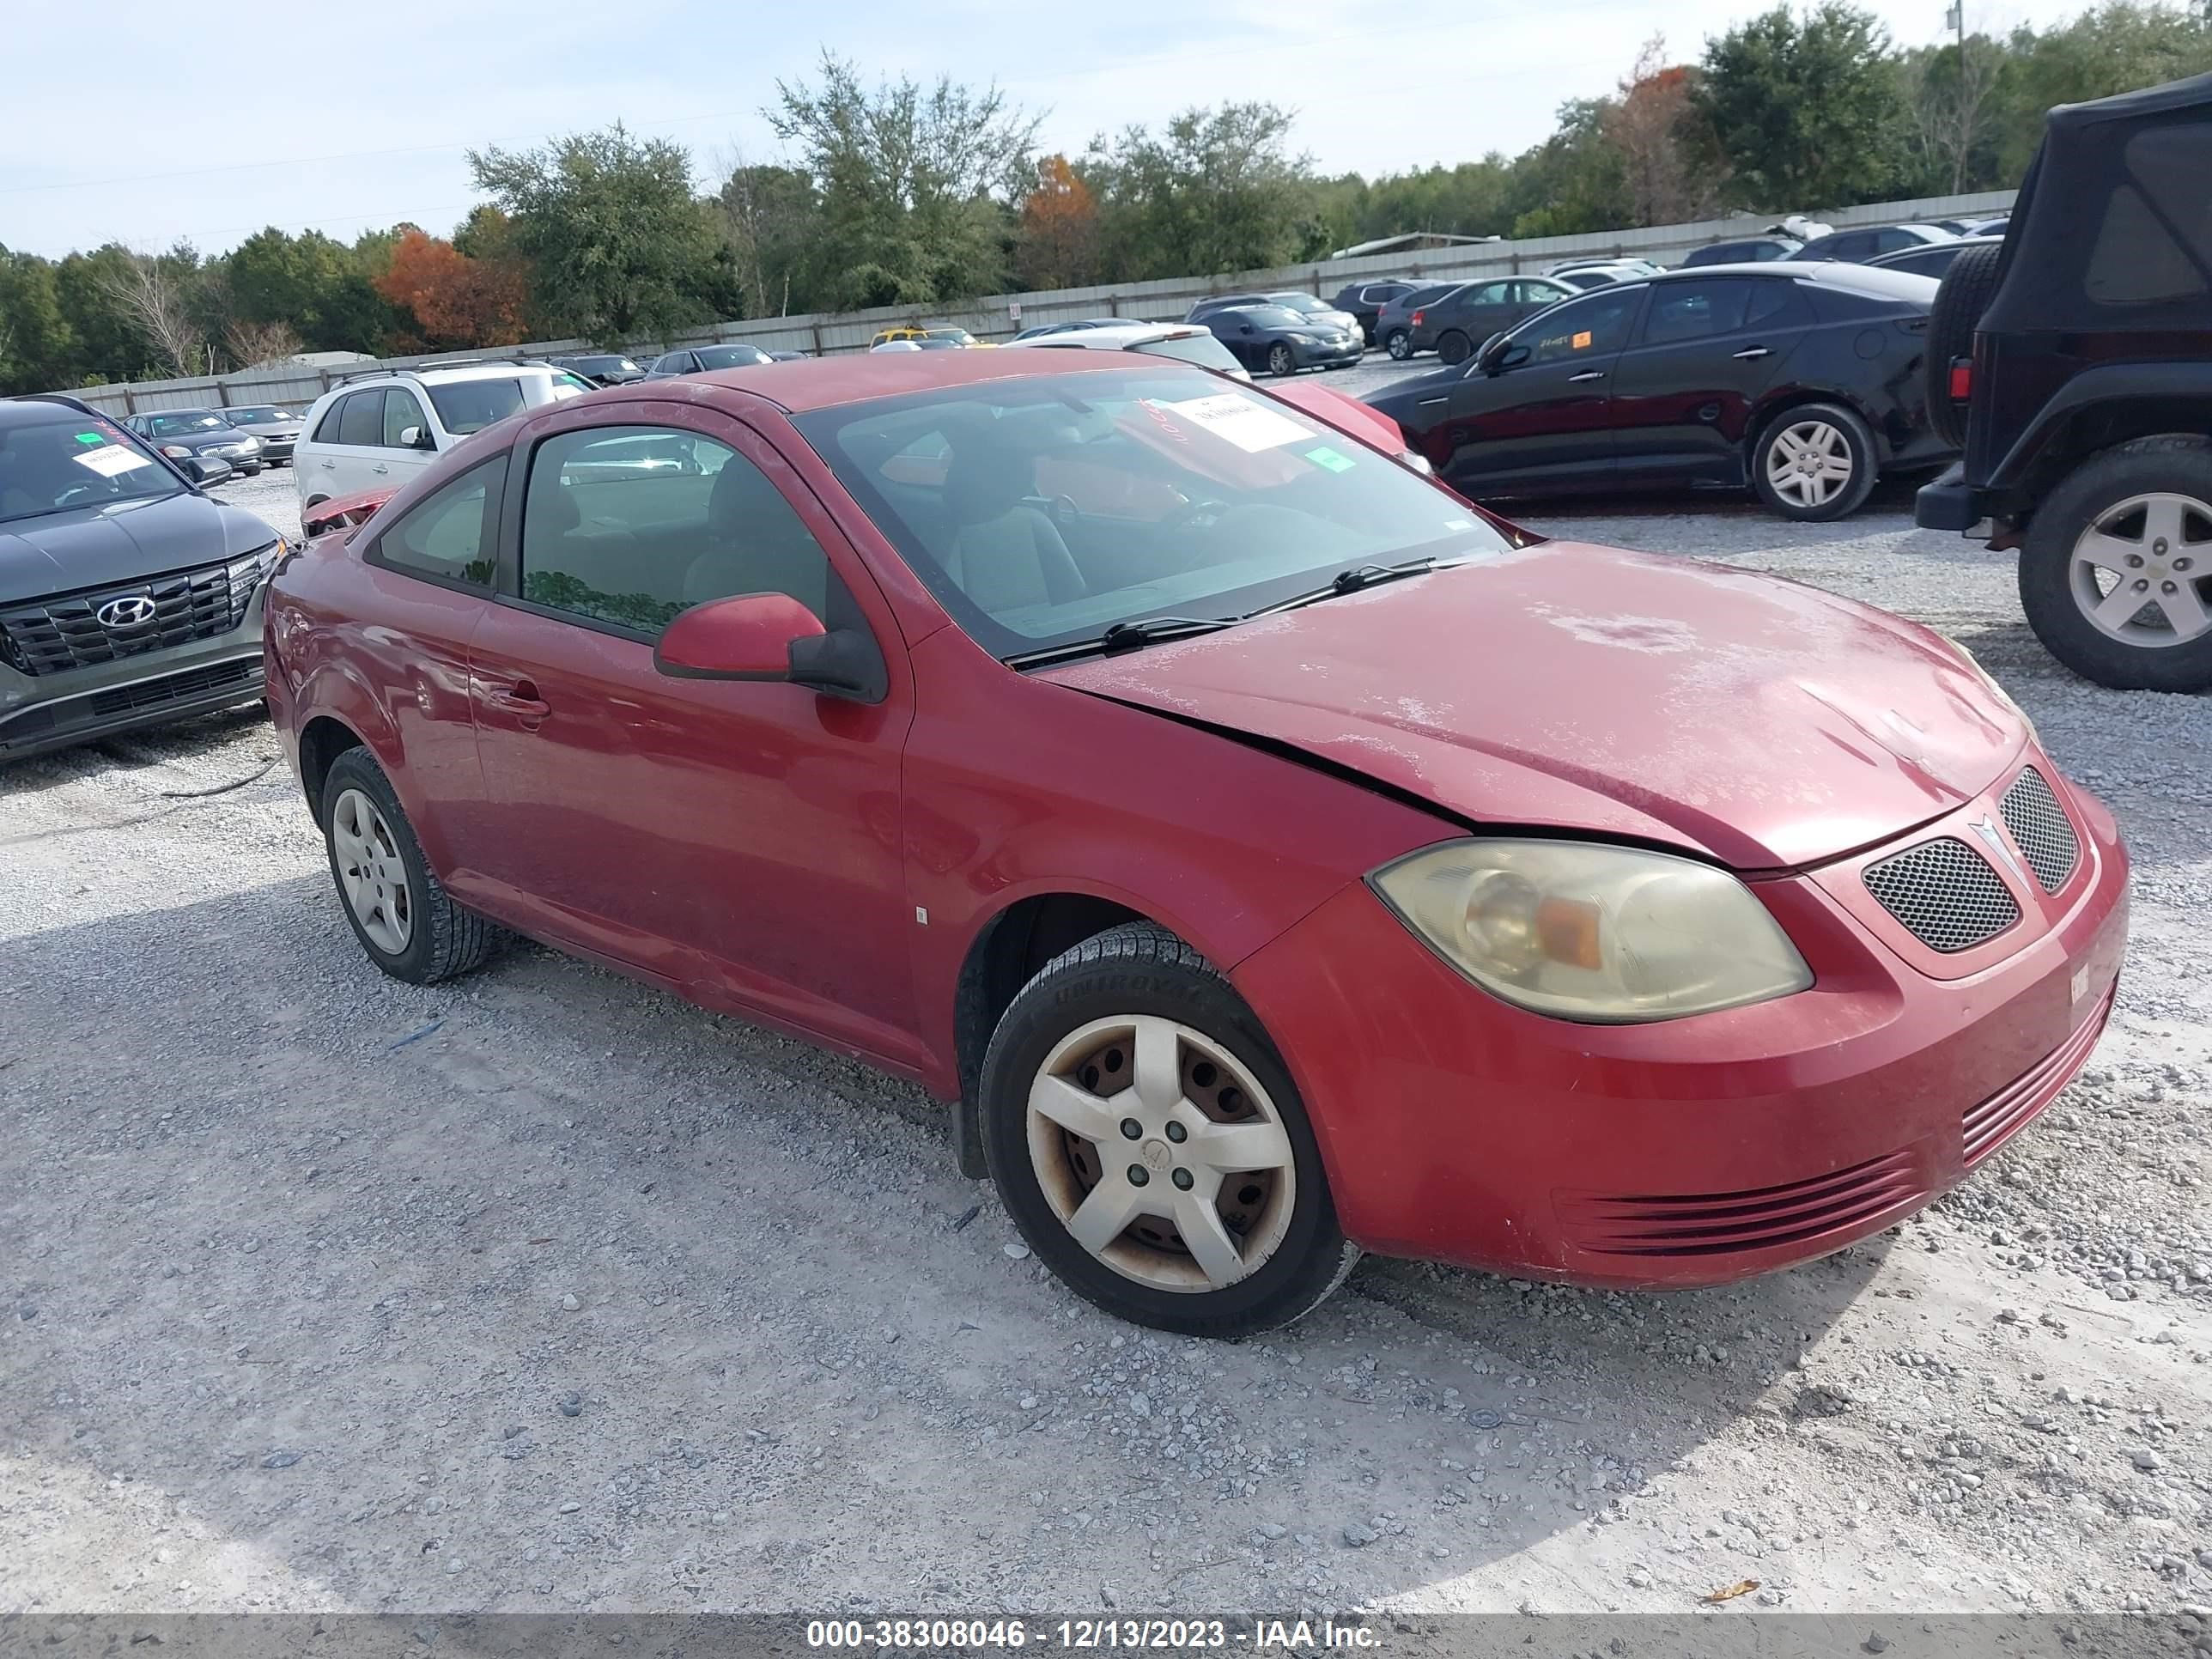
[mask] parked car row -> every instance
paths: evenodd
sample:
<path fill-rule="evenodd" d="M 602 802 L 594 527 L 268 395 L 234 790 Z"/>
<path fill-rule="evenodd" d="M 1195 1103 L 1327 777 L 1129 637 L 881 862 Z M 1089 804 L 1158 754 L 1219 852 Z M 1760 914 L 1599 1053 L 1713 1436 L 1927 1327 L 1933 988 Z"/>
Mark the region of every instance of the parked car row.
<path fill-rule="evenodd" d="M 200 407 L 149 411 L 126 416 L 123 424 L 137 435 L 155 444 L 172 460 L 191 457 L 209 464 L 208 482 L 219 482 L 232 473 L 256 476 L 265 467 L 289 463 L 301 426 L 300 417 L 274 404 L 245 406 Z"/>

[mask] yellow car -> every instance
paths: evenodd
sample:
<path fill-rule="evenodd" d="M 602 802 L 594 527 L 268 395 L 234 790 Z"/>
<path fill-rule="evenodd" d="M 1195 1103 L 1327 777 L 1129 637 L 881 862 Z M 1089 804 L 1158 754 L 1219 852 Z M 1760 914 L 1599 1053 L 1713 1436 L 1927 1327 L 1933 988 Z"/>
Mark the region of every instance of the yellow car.
<path fill-rule="evenodd" d="M 993 343 L 980 341 L 964 329 L 947 325 L 906 325 L 890 327 L 878 331 L 871 340 L 871 348 L 895 341 L 908 341 L 923 349 L 969 349 L 986 347 Z"/>

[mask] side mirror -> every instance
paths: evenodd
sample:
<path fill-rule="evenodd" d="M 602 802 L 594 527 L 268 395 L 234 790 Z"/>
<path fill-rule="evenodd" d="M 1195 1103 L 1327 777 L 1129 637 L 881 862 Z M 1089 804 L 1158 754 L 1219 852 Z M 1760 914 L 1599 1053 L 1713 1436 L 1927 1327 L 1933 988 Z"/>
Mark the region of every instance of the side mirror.
<path fill-rule="evenodd" d="M 1493 375 L 1528 360 L 1528 353 L 1527 347 L 1516 344 L 1502 333 L 1492 337 L 1479 351 L 1474 361 L 1482 374 Z"/>
<path fill-rule="evenodd" d="M 1249 334 L 1255 331 L 1254 325 L 1249 322 L 1240 324 L 1240 333 Z"/>
<path fill-rule="evenodd" d="M 656 671 L 673 678 L 775 681 L 793 680 L 797 647 L 824 635 L 822 623 L 806 607 L 786 593 L 770 592 L 742 595 L 711 602 L 682 612 L 664 631 L 655 647 Z"/>
<path fill-rule="evenodd" d="M 177 466 L 194 483 L 204 483 L 215 474 L 215 469 L 198 457 L 189 456 L 175 459 Z"/>
<path fill-rule="evenodd" d="M 434 450 L 434 439 L 424 428 L 418 426 L 409 426 L 402 428 L 399 436 L 400 447 L 419 450 Z"/>

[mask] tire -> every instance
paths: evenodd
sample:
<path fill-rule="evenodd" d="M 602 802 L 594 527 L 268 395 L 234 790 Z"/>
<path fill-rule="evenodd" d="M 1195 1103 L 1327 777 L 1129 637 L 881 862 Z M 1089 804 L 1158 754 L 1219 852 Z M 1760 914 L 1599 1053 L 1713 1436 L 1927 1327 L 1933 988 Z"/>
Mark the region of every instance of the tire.
<path fill-rule="evenodd" d="M 1390 331 L 1383 341 L 1384 347 L 1391 359 L 1403 362 L 1412 355 L 1409 330 L 1396 328 Z"/>
<path fill-rule="evenodd" d="M 1925 363 L 1927 413 L 1930 428 L 1946 445 L 1962 447 L 1966 438 L 1966 408 L 1953 403 L 1949 394 L 1948 368 L 1954 358 L 1972 356 L 1974 332 L 1995 292 L 2002 245 L 1966 249 L 1954 260 L 1943 276 L 1930 315 Z"/>
<path fill-rule="evenodd" d="M 2170 436 L 2135 441 L 2092 456 L 2063 478 L 2034 513 L 2017 565 L 2020 598 L 2031 628 L 2056 659 L 2084 678 L 2107 688 L 2188 693 L 2212 688 L 2212 439 Z M 2143 607 L 2115 617 L 2120 590 L 2142 582 Z"/>
<path fill-rule="evenodd" d="M 1871 430 L 1856 412 L 1837 403 L 1812 403 L 1791 406 L 1765 426 L 1752 447 L 1747 465 L 1754 490 L 1770 510 L 1796 522 L 1818 522 L 1845 518 L 1864 502 L 1877 480 L 1877 454 Z M 1808 453 L 1819 469 L 1800 472 L 1798 464 Z"/>
<path fill-rule="evenodd" d="M 1278 377 L 1293 376 L 1297 371 L 1295 356 L 1288 343 L 1277 343 L 1269 348 L 1267 357 L 1268 373 Z"/>
<path fill-rule="evenodd" d="M 986 1154 L 1001 1200 L 1037 1256 L 1076 1292 L 1120 1318 L 1181 1334 L 1231 1339 L 1287 1323 L 1309 1312 L 1340 1285 L 1360 1254 L 1340 1232 L 1312 1130 L 1289 1073 L 1255 1013 L 1199 952 L 1164 928 L 1136 921 L 1081 942 L 1050 962 L 1017 994 L 994 1031 L 981 1072 L 981 1098 Z M 1225 1123 L 1241 1127 L 1239 1152 L 1281 1161 L 1261 1167 L 1214 1164 L 1202 1149 Z M 1093 1249 L 1073 1229 L 1094 1211 L 1108 1229 Z M 1182 1240 L 1193 1218 L 1204 1217 L 1210 1243 L 1195 1253 Z M 1070 1121 L 1096 1127 L 1095 1136 L 1065 1127 Z M 1032 1108 L 1033 1099 L 1052 1103 L 1052 1115 Z M 1111 1088 L 1116 1072 L 1132 1080 Z"/>
<path fill-rule="evenodd" d="M 431 984 L 466 972 L 481 964 L 501 937 L 495 926 L 453 902 L 428 864 L 388 780 L 368 750 L 358 747 L 344 750 L 331 766 L 322 789 L 320 808 L 331 868 L 341 908 L 369 960 L 390 976 L 414 984 Z"/>
<path fill-rule="evenodd" d="M 1449 366 L 1455 366 L 1465 361 L 1473 353 L 1473 343 L 1468 336 L 1456 329 L 1446 331 L 1438 339 L 1437 349 L 1440 361 Z"/>

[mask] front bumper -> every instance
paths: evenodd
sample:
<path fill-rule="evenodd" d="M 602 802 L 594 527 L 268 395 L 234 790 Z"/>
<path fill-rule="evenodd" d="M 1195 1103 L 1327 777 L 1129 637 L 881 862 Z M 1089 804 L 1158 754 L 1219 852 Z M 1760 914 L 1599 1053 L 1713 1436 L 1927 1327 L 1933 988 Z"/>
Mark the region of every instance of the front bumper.
<path fill-rule="evenodd" d="M 1313 1118 L 1341 1224 L 1365 1249 L 1541 1278 L 1630 1288 L 1723 1283 L 1826 1255 L 1888 1226 L 1950 1188 L 2052 1100 L 2085 1061 L 2109 1014 L 2126 935 L 2126 856 L 2109 814 L 2079 790 L 2060 786 L 2082 848 L 2080 865 L 2054 898 L 2026 884 L 2019 948 L 1994 944 L 1939 968 L 1907 933 L 1870 927 L 1851 894 L 1863 859 L 1753 885 L 1814 967 L 1815 985 L 1798 996 L 1645 1026 L 1584 1025 L 1544 1018 L 1494 1000 L 1464 981 L 1356 883 L 1231 973 L 1284 1054 Z M 1994 794 L 1957 814 L 1959 830 L 1988 811 Z M 1946 833 L 1948 819 L 1901 838 L 1907 845 Z"/>
<path fill-rule="evenodd" d="M 0 662 L 0 763 L 74 745 L 112 733 L 155 726 L 259 699 L 263 696 L 263 589 L 258 588 L 239 625 L 220 635 L 85 668 L 30 676 Z"/>

